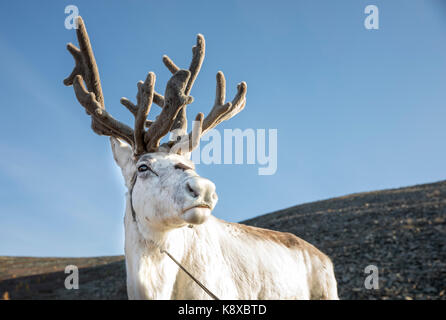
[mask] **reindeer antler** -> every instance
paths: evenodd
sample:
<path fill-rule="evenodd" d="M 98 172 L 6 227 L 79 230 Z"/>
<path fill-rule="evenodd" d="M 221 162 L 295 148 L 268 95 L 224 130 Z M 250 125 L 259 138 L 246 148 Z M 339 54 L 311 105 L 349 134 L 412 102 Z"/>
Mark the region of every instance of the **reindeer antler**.
<path fill-rule="evenodd" d="M 189 95 L 193 86 L 195 80 L 201 68 L 204 59 L 205 53 L 205 40 L 202 34 L 197 34 L 197 40 L 196 45 L 192 49 L 193 55 L 189 70 L 191 74 L 186 86 L 185 90 L 185 94 Z M 180 135 L 185 134 L 187 130 L 187 124 L 186 107 L 184 106 L 180 111 L 176 118 L 173 126 L 171 130 L 176 130 L 177 134 Z M 179 69 L 171 59 L 166 55 L 163 56 L 163 61 L 167 68 L 174 74 L 179 70 Z"/>
<path fill-rule="evenodd" d="M 175 152 L 180 153 L 190 152 L 196 148 L 200 139 L 205 133 L 214 128 L 220 123 L 231 118 L 241 111 L 245 108 L 246 100 L 247 84 L 244 82 L 239 83 L 237 87 L 237 93 L 232 102 L 225 103 L 226 93 L 226 81 L 223 72 L 219 71 L 216 76 L 216 94 L 214 106 L 203 121 L 203 114 L 199 113 L 196 119 L 196 125 L 200 127 L 194 127 L 193 129 L 185 139 L 182 139 L 180 143 L 175 144 L 172 148 Z"/>
<path fill-rule="evenodd" d="M 242 111 L 245 106 L 246 102 L 246 98 L 247 86 L 246 82 L 242 82 L 238 84 L 237 89 L 237 93 L 232 102 L 225 103 L 226 91 L 226 81 L 223 72 L 219 71 L 216 76 L 216 96 L 214 105 L 211 111 L 204 120 L 203 129 L 203 134 L 209 130 L 215 127 L 223 121 L 228 120 L 234 116 L 241 111 Z"/>
<path fill-rule="evenodd" d="M 197 42 L 193 49 L 192 61 L 188 70 L 179 69 L 168 56 L 163 56 L 163 61 L 166 66 L 173 74 L 167 84 L 164 97 L 155 91 L 155 73 L 149 72 L 144 82 L 138 82 L 137 105 L 125 98 L 121 98 L 121 103 L 135 116 L 134 129 L 133 129 L 113 118 L 106 110 L 98 70 L 87 32 L 82 18 L 78 16 L 78 23 L 77 36 L 80 49 L 69 43 L 66 48 L 74 56 L 75 66 L 70 76 L 64 80 L 64 84 L 73 86 L 78 101 L 92 118 L 92 128 L 97 134 L 117 137 L 127 142 L 133 147 L 135 157 L 147 152 L 154 152 L 159 149 L 161 140 L 169 131 L 178 130 L 178 137 L 183 138 L 187 129 L 186 106 L 194 101 L 189 95 L 195 80 L 201 68 L 205 53 L 205 39 L 200 33 L 197 37 Z M 192 130 L 185 141 L 181 139 L 170 142 L 164 146 L 179 152 L 189 152 L 198 145 L 201 136 L 224 120 L 228 120 L 244 108 L 246 99 L 246 82 L 238 84 L 238 92 L 232 102 L 225 103 L 225 79 L 221 71 L 217 75 L 217 88 L 215 104 L 208 116 L 204 118 L 202 113 L 198 114 Z M 153 102 L 162 107 L 162 111 L 155 121 L 146 120 Z"/>
<path fill-rule="evenodd" d="M 79 102 L 92 117 L 92 128 L 97 134 L 117 137 L 122 139 L 134 147 L 133 130 L 129 127 L 113 118 L 111 115 L 106 112 L 99 74 L 98 70 L 87 32 L 82 18 L 79 16 L 77 22 L 78 27 L 76 31 L 80 49 L 70 43 L 67 46 L 68 51 L 71 53 L 75 61 L 75 66 L 71 74 L 64 80 L 64 84 L 68 86 L 73 85 L 76 96 Z M 83 83 L 85 80 L 86 88 Z"/>

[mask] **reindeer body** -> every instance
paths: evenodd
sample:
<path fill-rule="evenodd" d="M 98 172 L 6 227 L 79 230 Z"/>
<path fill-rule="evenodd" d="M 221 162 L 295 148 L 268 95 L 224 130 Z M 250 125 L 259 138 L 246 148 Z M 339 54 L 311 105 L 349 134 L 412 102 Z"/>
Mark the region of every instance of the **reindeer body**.
<path fill-rule="evenodd" d="M 125 219 L 125 248 L 128 295 L 130 299 L 206 299 L 210 297 L 160 249 L 166 250 L 221 299 L 338 299 L 336 281 L 330 259 L 310 244 L 289 233 L 284 233 L 226 222 L 213 217 L 211 213 L 218 201 L 215 185 L 209 180 L 201 177 L 196 173 L 194 164 L 189 160 L 190 153 L 199 143 L 200 137 L 223 121 L 228 120 L 245 108 L 247 87 L 245 82 L 238 83 L 236 95 L 231 102 L 226 102 L 226 87 L 224 75 L 220 70 L 216 76 L 216 96 L 214 105 L 206 117 L 201 112 L 196 116 L 192 130 L 187 134 L 186 107 L 194 101 L 189 94 L 203 62 L 205 51 L 205 39 L 199 34 L 193 50 L 192 62 L 187 70 L 178 68 L 166 55 L 162 60 L 173 75 L 167 83 L 164 96 L 155 91 L 155 73 L 149 72 L 145 81 L 138 82 L 136 105 L 124 97 L 120 101 L 135 117 L 134 128 L 130 127 L 112 117 L 106 110 L 98 70 L 85 26 L 82 19 L 78 17 L 77 34 L 80 48 L 68 43 L 67 48 L 75 60 L 75 67 L 64 83 L 73 87 L 78 101 L 92 118 L 92 128 L 97 134 L 110 136 L 114 158 L 121 170 L 128 190 Z M 163 108 L 154 121 L 146 119 L 153 103 Z M 170 131 L 173 135 L 170 141 L 161 145 L 161 141 Z"/>
<path fill-rule="evenodd" d="M 291 234 L 272 231 L 223 221 L 212 216 L 204 223 L 191 228 L 185 227 L 154 235 L 154 241 L 145 239 L 139 232 L 128 209 L 125 218 L 125 251 L 127 274 L 127 291 L 129 299 L 210 299 L 208 295 L 166 255 L 160 252 L 159 246 L 165 248 L 204 284 L 221 299 L 338 299 L 333 267 L 330 259 L 310 244 Z"/>

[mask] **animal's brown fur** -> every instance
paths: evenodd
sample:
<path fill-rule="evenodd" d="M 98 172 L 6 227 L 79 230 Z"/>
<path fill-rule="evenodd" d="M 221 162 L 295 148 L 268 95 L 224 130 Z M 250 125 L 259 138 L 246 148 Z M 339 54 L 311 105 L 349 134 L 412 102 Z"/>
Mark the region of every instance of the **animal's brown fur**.
<path fill-rule="evenodd" d="M 235 224 L 231 224 L 242 232 L 257 239 L 262 240 L 270 241 L 281 244 L 290 249 L 294 248 L 298 248 L 307 252 L 311 256 L 317 256 L 321 261 L 325 261 L 330 259 L 315 247 L 311 244 L 291 233 L 286 232 L 282 232 L 266 229 L 250 226 L 242 224 Z"/>

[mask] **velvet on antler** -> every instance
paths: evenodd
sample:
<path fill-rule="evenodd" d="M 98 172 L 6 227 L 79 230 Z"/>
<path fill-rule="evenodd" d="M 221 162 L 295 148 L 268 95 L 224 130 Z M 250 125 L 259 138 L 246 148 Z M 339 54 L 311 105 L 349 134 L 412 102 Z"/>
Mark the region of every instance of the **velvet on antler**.
<path fill-rule="evenodd" d="M 188 70 L 181 69 L 167 56 L 163 56 L 163 62 L 173 75 L 167 83 L 164 96 L 155 91 L 155 73 L 149 72 L 144 82 L 140 81 L 137 85 L 136 105 L 126 98 L 121 98 L 121 102 L 133 115 L 135 119 L 133 129 L 112 117 L 105 109 L 104 99 L 98 70 L 89 38 L 82 18 L 78 17 L 77 37 L 79 44 L 79 48 L 70 43 L 67 48 L 75 60 L 75 66 L 71 74 L 64 80 L 64 84 L 68 86 L 72 85 L 79 103 L 83 106 L 92 119 L 92 128 L 97 134 L 116 137 L 123 140 L 132 146 L 135 156 L 160 150 L 160 142 L 171 130 L 174 134 L 174 140 L 162 145 L 169 150 L 178 153 L 190 152 L 198 145 L 201 136 L 224 120 L 228 120 L 244 108 L 246 101 L 246 93 L 247 87 L 245 81 L 239 84 L 237 93 L 232 102 L 225 103 L 225 79 L 222 72 L 217 72 L 217 84 L 215 104 L 211 111 L 205 119 L 201 112 L 196 117 L 192 131 L 186 135 L 187 127 L 186 106 L 194 101 L 190 93 L 202 65 L 205 54 L 205 38 L 198 33 L 196 45 L 192 49 L 193 54 L 191 63 Z M 160 114 L 154 121 L 146 120 L 153 102 L 163 108 Z"/>

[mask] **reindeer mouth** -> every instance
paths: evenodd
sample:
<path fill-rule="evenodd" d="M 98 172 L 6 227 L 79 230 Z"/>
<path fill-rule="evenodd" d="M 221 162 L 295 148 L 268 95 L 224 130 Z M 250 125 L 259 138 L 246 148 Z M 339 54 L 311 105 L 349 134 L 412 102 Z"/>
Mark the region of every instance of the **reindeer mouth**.
<path fill-rule="evenodd" d="M 198 204 L 187 208 L 182 211 L 182 214 L 184 214 L 188 211 L 192 209 L 198 208 L 202 208 L 211 210 L 211 208 L 208 204 L 202 203 L 204 204 Z"/>
<path fill-rule="evenodd" d="M 189 207 L 182 211 L 182 219 L 187 222 L 187 223 L 196 225 L 204 223 L 208 218 L 211 214 L 211 206 L 205 203 L 201 203 Z"/>

